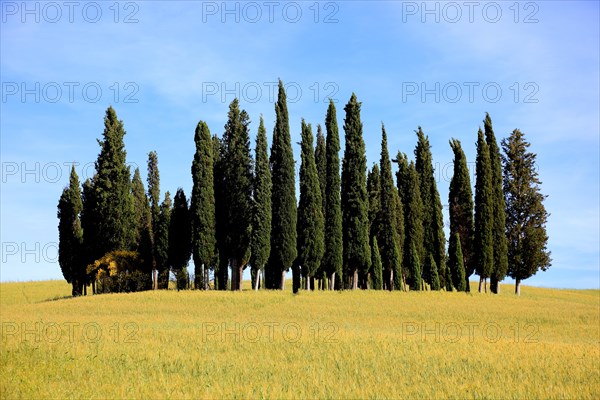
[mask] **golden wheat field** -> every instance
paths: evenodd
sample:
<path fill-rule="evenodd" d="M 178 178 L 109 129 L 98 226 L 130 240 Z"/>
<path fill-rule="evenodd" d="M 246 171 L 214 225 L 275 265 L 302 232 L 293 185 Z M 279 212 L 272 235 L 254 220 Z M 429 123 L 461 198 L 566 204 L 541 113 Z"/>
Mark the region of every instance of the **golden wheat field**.
<path fill-rule="evenodd" d="M 430 292 L 412 293 L 361 291 L 299 293 L 245 290 L 241 292 L 164 291 L 69 298 L 70 286 L 60 281 L 0 283 L 2 337 L 0 356 L 2 398 L 424 398 L 519 398 L 600 398 L 600 292 L 596 290 L 558 290 L 524 287 L 520 298 L 513 296 L 511 286 L 503 286 L 501 295 Z"/>

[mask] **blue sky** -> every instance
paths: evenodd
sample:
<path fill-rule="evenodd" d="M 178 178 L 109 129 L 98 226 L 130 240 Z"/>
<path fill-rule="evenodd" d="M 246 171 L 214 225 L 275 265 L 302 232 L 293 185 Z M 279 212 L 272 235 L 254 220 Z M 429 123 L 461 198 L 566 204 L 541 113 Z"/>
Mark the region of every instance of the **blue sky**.
<path fill-rule="evenodd" d="M 301 117 L 315 125 L 324 122 L 328 96 L 337 101 L 341 134 L 344 105 L 354 91 L 362 103 L 362 115 L 369 167 L 379 159 L 381 122 L 385 122 L 391 155 L 400 150 L 412 156 L 416 138 L 414 131 L 420 124 L 430 139 L 442 203 L 446 204 L 453 155 L 447 141 L 452 137 L 459 139 L 474 170 L 476 131 L 489 111 L 499 140 L 516 128 L 522 129 L 538 156 L 538 168 L 550 215 L 548 226 L 553 262 L 552 268 L 529 279 L 526 284 L 554 287 L 600 288 L 599 123 L 599 5 L 598 1 L 470 2 L 334 1 L 260 2 L 143 1 L 127 2 L 1 2 L 1 207 L 2 281 L 62 278 L 56 255 L 57 229 L 56 206 L 63 186 L 68 184 L 69 163 L 76 162 L 81 181 L 92 175 L 106 108 L 112 104 L 125 125 L 128 162 L 145 172 L 148 151 L 158 151 L 162 193 L 182 187 L 190 194 L 194 128 L 199 120 L 205 120 L 213 133 L 222 134 L 229 103 L 237 96 L 252 118 L 252 135 L 256 133 L 261 113 L 270 137 L 274 121 L 274 85 L 280 77 L 287 86 L 292 139 L 298 166 Z"/>

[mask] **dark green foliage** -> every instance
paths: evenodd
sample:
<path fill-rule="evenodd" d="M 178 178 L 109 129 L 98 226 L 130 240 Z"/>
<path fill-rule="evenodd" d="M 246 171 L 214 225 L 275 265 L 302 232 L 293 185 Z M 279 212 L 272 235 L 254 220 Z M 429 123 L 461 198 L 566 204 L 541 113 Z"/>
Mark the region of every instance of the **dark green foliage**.
<path fill-rule="evenodd" d="M 424 238 L 423 215 L 423 204 L 421 199 L 420 190 L 419 174 L 417 173 L 414 162 L 409 163 L 406 154 L 399 152 L 395 161 L 398 163 L 397 179 L 398 191 L 403 204 L 404 217 L 403 221 L 404 229 L 404 246 L 405 250 L 403 260 L 404 276 L 408 276 L 409 272 L 408 268 L 411 256 L 409 251 L 411 244 L 414 245 L 420 260 L 425 258 L 423 243 Z"/>
<path fill-rule="evenodd" d="M 123 139 L 125 134 L 122 121 L 118 120 L 115 110 L 111 106 L 105 111 L 103 140 L 98 140 L 101 150 L 95 163 L 96 173 L 93 179 L 95 206 L 93 211 L 96 216 L 96 224 L 97 235 L 93 240 L 96 250 L 94 254 L 97 258 L 111 251 L 129 249 L 133 247 L 134 227 L 131 191 L 130 171 L 126 164 L 126 153 Z"/>
<path fill-rule="evenodd" d="M 250 257 L 250 241 L 252 222 L 252 177 L 253 163 L 251 155 L 249 135 L 249 117 L 245 110 L 240 111 L 238 99 L 234 99 L 230 105 L 223 141 L 224 147 L 224 155 L 223 159 L 225 199 L 227 207 L 227 255 L 230 260 L 232 272 L 232 290 L 241 290 L 241 283 L 242 273 Z"/>
<path fill-rule="evenodd" d="M 476 271 L 480 278 L 479 290 L 481 293 L 481 287 L 483 283 L 485 292 L 488 286 L 484 283 L 493 271 L 493 241 L 492 230 L 494 222 L 493 211 L 492 173 L 490 161 L 489 149 L 484 139 L 483 132 L 479 129 L 478 134 L 476 168 L 475 207 L 475 227 L 474 242 L 476 265 Z"/>
<path fill-rule="evenodd" d="M 403 248 L 402 256 L 403 256 L 407 249 L 403 247 L 405 242 L 404 225 L 404 209 L 397 190 L 394 190 L 394 205 L 396 222 L 398 245 L 399 248 Z M 400 264 L 394 272 L 394 285 L 397 289 L 406 291 L 405 283 L 406 279 L 406 275 L 400 262 Z"/>
<path fill-rule="evenodd" d="M 452 276 L 450 268 L 448 266 L 448 257 L 446 257 L 447 262 L 446 263 L 446 268 L 444 274 L 445 275 L 444 280 L 444 284 L 443 286 L 440 281 L 440 289 L 441 288 L 445 286 L 445 288 L 447 292 L 451 292 L 453 289 Z"/>
<path fill-rule="evenodd" d="M 316 145 L 315 152 L 315 161 L 319 179 L 319 185 L 321 190 L 323 213 L 324 215 L 325 207 L 326 178 L 327 175 L 326 166 L 326 142 L 325 137 L 322 131 L 320 123 L 317 127 Z"/>
<path fill-rule="evenodd" d="M 508 268 L 508 254 L 506 234 L 506 218 L 505 203 L 503 189 L 503 182 L 501 158 L 500 151 L 493 131 L 491 117 L 486 113 L 484 124 L 485 135 L 490 154 L 493 198 L 493 220 L 492 234 L 493 240 L 493 268 L 490 278 L 490 288 L 493 293 L 499 293 L 499 282 L 505 278 Z"/>
<path fill-rule="evenodd" d="M 457 291 L 466 291 L 466 281 L 464 263 L 464 259 L 460 237 L 458 232 L 450 237 L 449 244 L 449 265 L 451 273 L 451 278 L 452 284 Z"/>
<path fill-rule="evenodd" d="M 153 267 L 152 220 L 150 204 L 145 192 L 139 169 L 136 168 L 132 182 L 133 210 L 134 232 L 133 243 L 133 247 L 139 255 L 141 264 L 144 272 L 150 274 Z"/>
<path fill-rule="evenodd" d="M 377 237 L 380 231 L 381 217 L 381 183 L 380 185 L 381 173 L 378 164 L 374 164 L 367 176 L 367 189 L 369 204 L 369 210 L 368 214 L 369 224 L 369 238 Z"/>
<path fill-rule="evenodd" d="M 193 184 L 190 208 L 191 244 L 191 248 L 194 260 L 194 270 L 195 280 L 194 284 L 197 289 L 208 289 L 209 284 L 208 279 L 210 267 L 215 265 L 217 250 L 215 220 L 215 194 L 214 171 L 214 144 L 208 126 L 204 121 L 200 121 L 196 127 L 194 140 L 196 148 L 191 169 Z"/>
<path fill-rule="evenodd" d="M 372 246 L 371 250 L 372 260 L 372 269 L 373 273 L 372 278 L 373 290 L 382 290 L 383 286 L 382 263 L 379 248 L 376 237 L 373 237 L 371 246 Z"/>
<path fill-rule="evenodd" d="M 547 249 L 548 236 L 546 230 L 546 224 L 549 215 L 546 211 L 543 202 L 547 196 L 541 194 L 540 189 L 541 182 L 535 167 L 536 154 L 528 151 L 530 144 L 525 139 L 523 134 L 516 128 L 508 138 L 502 140 L 503 151 L 504 193 L 506 204 L 506 229 L 508 241 L 508 256 L 509 264 L 508 275 L 516 281 L 515 293 L 520 294 L 520 282 L 532 276 L 539 270 L 546 271 L 551 265 L 550 253 Z"/>
<path fill-rule="evenodd" d="M 171 268 L 175 275 L 178 282 L 178 289 L 184 289 L 188 284 L 181 286 L 179 281 L 182 276 L 187 276 L 187 268 L 192 252 L 192 230 L 191 215 L 186 196 L 182 188 L 178 188 L 174 200 L 173 206 L 170 217 L 168 240 L 169 245 L 168 250 L 168 258 Z M 196 278 L 199 276 L 196 271 Z"/>
<path fill-rule="evenodd" d="M 330 100 L 325 123 L 327 133 L 326 144 L 326 180 L 325 203 L 325 253 L 322 262 L 323 270 L 327 272 L 330 276 L 330 287 L 333 288 L 341 289 L 343 260 L 342 229 L 342 223 L 340 189 L 340 170 L 339 153 L 340 149 L 338 128 L 336 116 L 336 111 L 334 103 Z"/>
<path fill-rule="evenodd" d="M 470 178 L 466 157 L 462 149 L 460 141 L 451 138 L 450 145 L 454 153 L 453 172 L 453 176 L 450 183 L 449 194 L 450 238 L 449 252 L 450 260 L 453 260 L 453 247 L 452 238 L 457 234 L 459 234 L 463 257 L 461 264 L 465 267 L 465 271 L 461 273 L 457 271 L 458 265 L 458 261 L 451 261 L 450 266 L 453 285 L 460 291 L 457 286 L 457 280 L 461 274 L 466 282 L 466 291 L 470 290 L 468 279 L 474 272 L 476 263 L 473 246 L 474 234 L 474 230 L 473 199 Z"/>
<path fill-rule="evenodd" d="M 381 168 L 380 185 L 380 222 L 378 235 L 381 251 L 382 266 L 384 271 L 387 271 L 386 275 L 392 273 L 394 278 L 394 285 L 397 290 L 402 289 L 401 280 L 401 271 L 402 249 L 398 234 L 398 219 L 403 220 L 403 209 L 400 201 L 396 201 L 396 189 L 394 185 L 392 174 L 391 165 L 387 144 L 387 137 L 385 129 L 382 123 L 382 135 L 380 164 Z M 399 206 L 399 210 L 395 209 Z"/>
<path fill-rule="evenodd" d="M 445 270 L 445 236 L 443 228 L 443 222 L 442 205 L 435 181 L 430 142 L 419 126 L 417 132 L 418 141 L 415 151 L 415 164 L 416 169 L 419 174 L 420 187 L 420 191 L 423 207 L 423 221 L 424 233 L 423 240 L 424 254 L 432 254 L 438 267 L 441 271 Z M 431 284 L 431 280 L 429 276 L 423 276 L 426 282 Z"/>
<path fill-rule="evenodd" d="M 252 226 L 251 249 L 251 264 L 254 271 L 263 271 L 268 259 L 270 251 L 270 242 L 272 210 L 271 203 L 272 182 L 267 151 L 267 141 L 266 132 L 262 116 L 261 116 L 256 140 L 255 157 L 255 163 L 253 187 L 253 213 Z M 254 286 L 258 289 L 258 284 Z"/>
<path fill-rule="evenodd" d="M 215 287 L 219 290 L 226 290 L 228 281 L 228 264 L 229 266 L 228 253 L 227 233 L 228 225 L 228 210 L 225 195 L 225 173 L 224 156 L 225 148 L 222 141 L 215 135 L 213 139 L 214 171 L 215 218 L 216 241 L 218 252 L 218 264 L 215 271 Z"/>
<path fill-rule="evenodd" d="M 278 100 L 275 106 L 276 117 L 270 159 L 272 178 L 272 216 L 271 251 L 268 266 L 269 270 L 266 274 L 266 287 L 273 289 L 284 289 L 284 272 L 288 270 L 297 255 L 297 216 L 295 190 L 295 169 L 290 134 L 286 96 L 283 83 L 279 80 Z"/>
<path fill-rule="evenodd" d="M 438 273 L 438 269 L 434 259 L 432 255 L 430 254 L 424 266 L 423 273 L 424 276 L 429 276 L 431 281 L 430 285 L 430 289 L 434 291 L 440 290 L 440 282 Z"/>
<path fill-rule="evenodd" d="M 168 289 L 168 284 L 170 267 L 169 260 L 169 231 L 171 216 L 172 202 L 168 190 L 165 194 L 165 198 L 159 207 L 159 216 L 157 226 L 157 230 L 155 234 L 155 253 L 156 267 L 158 274 L 158 289 Z"/>
<path fill-rule="evenodd" d="M 307 282 L 306 288 L 310 289 L 309 281 L 314 277 L 320 265 L 324 250 L 324 219 L 322 211 L 322 200 L 319 179 L 313 151 L 313 136 L 310 124 L 306 125 L 302 119 L 300 181 L 300 195 L 297 224 L 298 236 L 298 256 L 297 261 Z"/>
<path fill-rule="evenodd" d="M 409 276 L 408 283 L 409 283 L 411 291 L 420 291 L 422 285 L 421 270 L 419 257 L 416 248 L 412 242 L 411 244 L 410 249 L 409 266 L 408 264 Z"/>
<path fill-rule="evenodd" d="M 368 201 L 366 187 L 366 157 L 360 115 L 360 105 L 354 93 L 345 107 L 346 117 L 344 122 L 345 138 L 345 146 L 344 157 L 342 166 L 341 191 L 344 266 L 354 289 L 358 287 L 359 273 L 361 281 L 366 283 L 366 274 L 369 270 L 371 259 L 369 242 L 368 209 Z"/>
<path fill-rule="evenodd" d="M 58 228 L 59 234 L 58 259 L 61 270 L 66 281 L 72 285 L 72 295 L 77 296 L 82 294 L 84 286 L 86 282 L 86 272 L 83 257 L 83 232 L 80 219 L 80 215 L 83 209 L 79 180 L 73 164 L 71 171 L 69 186 L 64 188 L 58 204 L 58 209 L 57 216 L 59 220 Z"/>
<path fill-rule="evenodd" d="M 159 174 L 157 153 L 155 151 L 151 151 L 148 155 L 147 167 L 148 173 L 147 179 L 148 191 L 148 196 L 150 204 L 152 223 L 152 229 L 154 233 L 156 230 L 156 224 L 157 224 L 160 211 L 160 178 Z"/>

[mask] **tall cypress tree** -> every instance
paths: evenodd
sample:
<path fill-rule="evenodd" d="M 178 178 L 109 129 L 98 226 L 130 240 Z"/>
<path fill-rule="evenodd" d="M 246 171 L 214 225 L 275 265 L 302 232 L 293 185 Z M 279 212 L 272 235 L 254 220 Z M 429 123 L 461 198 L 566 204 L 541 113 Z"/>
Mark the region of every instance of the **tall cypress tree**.
<path fill-rule="evenodd" d="M 429 276 L 431 281 L 430 288 L 431 290 L 436 291 L 440 290 L 440 282 L 439 278 L 438 269 L 434 259 L 431 253 L 425 263 L 423 274 L 425 276 Z"/>
<path fill-rule="evenodd" d="M 301 156 L 300 179 L 300 199 L 298 209 L 298 257 L 297 262 L 301 267 L 306 280 L 306 289 L 311 290 L 311 283 L 320 265 L 324 250 L 324 220 L 322 210 L 322 200 L 318 174 L 313 151 L 313 137 L 310 123 L 306 125 L 302 119 Z"/>
<path fill-rule="evenodd" d="M 270 159 L 272 175 L 272 216 L 271 251 L 268 266 L 270 271 L 266 275 L 268 288 L 277 289 L 284 289 L 285 273 L 296 259 L 297 253 L 297 216 L 295 190 L 295 174 L 293 154 L 291 143 L 288 112 L 287 107 L 286 95 L 283 84 L 280 79 L 278 91 L 278 99 L 275 105 L 276 117 Z"/>
<path fill-rule="evenodd" d="M 404 223 L 404 249 L 403 260 L 404 276 L 408 276 L 410 273 L 409 269 L 411 253 L 408 250 L 413 244 L 420 260 L 425 257 L 423 244 L 424 238 L 423 215 L 423 205 L 420 193 L 420 180 L 413 161 L 409 162 L 406 154 L 399 152 L 395 161 L 398 163 L 397 179 L 398 191 L 403 204 L 404 214 L 403 225 Z"/>
<path fill-rule="evenodd" d="M 365 146 L 362 133 L 362 123 L 360 117 L 361 104 L 357 100 L 356 95 L 353 93 L 345 108 L 346 116 L 344 123 L 345 137 L 345 149 L 342 167 L 341 190 L 342 219 L 343 229 L 343 249 L 345 269 L 351 278 L 352 288 L 358 288 L 359 272 L 364 281 L 366 273 L 369 269 L 371 260 L 368 232 L 368 201 L 366 189 L 366 161 Z"/>
<path fill-rule="evenodd" d="M 420 291 L 422 286 L 421 270 L 419 257 L 414 243 L 411 243 L 410 251 L 409 264 L 408 268 L 410 272 L 409 275 L 409 283 L 411 291 Z"/>
<path fill-rule="evenodd" d="M 194 140 L 196 149 L 191 169 L 193 184 L 190 209 L 191 239 L 191 247 L 194 260 L 195 285 L 196 289 L 208 289 L 209 285 L 208 279 L 210 266 L 214 266 L 216 255 L 215 200 L 214 165 L 214 144 L 208 126 L 204 121 L 200 121 L 196 127 Z"/>
<path fill-rule="evenodd" d="M 326 143 L 326 182 L 325 205 L 325 254 L 322 262 L 323 268 L 330 275 L 330 289 L 341 289 L 343 265 L 342 223 L 340 189 L 340 167 L 339 156 L 340 146 L 335 104 L 330 100 L 326 116 L 325 125 L 327 134 Z"/>
<path fill-rule="evenodd" d="M 255 164 L 253 186 L 253 210 L 251 248 L 251 264 L 254 271 L 254 289 L 258 290 L 260 279 L 260 272 L 263 271 L 269 256 L 271 243 L 270 242 L 272 210 L 271 203 L 272 185 L 271 174 L 269 166 L 266 131 L 264 126 L 264 122 L 261 115 L 256 141 L 255 156 Z"/>
<path fill-rule="evenodd" d="M 492 230 L 493 244 L 493 270 L 490 277 L 490 289 L 492 293 L 499 293 L 499 282 L 505 278 L 508 268 L 508 252 L 506 234 L 506 209 L 503 190 L 503 181 L 501 159 L 501 154 L 494 133 L 490 116 L 487 112 L 484 122 L 484 127 L 486 142 L 489 148 L 492 177 L 493 205 L 493 218 L 494 218 Z"/>
<path fill-rule="evenodd" d="M 326 180 L 327 176 L 326 165 L 326 141 L 320 124 L 318 124 L 317 129 L 315 153 L 315 159 L 319 180 L 322 202 L 322 210 L 323 216 L 325 216 L 326 198 Z M 327 278 L 327 273 L 324 267 L 323 263 L 321 263 L 315 276 L 317 277 L 319 284 L 319 289 L 324 290 Z"/>
<path fill-rule="evenodd" d="M 228 284 L 228 264 L 229 266 L 227 233 L 228 225 L 228 207 L 225 196 L 226 195 L 225 186 L 225 170 L 224 159 L 225 147 L 222 140 L 215 135 L 213 138 L 213 144 L 214 166 L 213 170 L 214 184 L 215 208 L 215 223 L 216 241 L 218 253 L 218 264 L 215 269 L 215 287 L 219 290 L 227 290 Z"/>
<path fill-rule="evenodd" d="M 79 180 L 73 164 L 71 169 L 69 186 L 64 188 L 59 201 L 57 216 L 59 220 L 58 230 L 59 234 L 58 259 L 61 270 L 66 281 L 72 285 L 72 295 L 77 296 L 81 295 L 86 281 L 85 266 L 83 258 L 83 233 L 80 218 L 83 206 L 79 184 Z"/>
<path fill-rule="evenodd" d="M 488 146 L 484 139 L 483 132 L 479 129 L 478 134 L 476 168 L 475 207 L 475 226 L 474 243 L 476 263 L 476 272 L 480 277 L 479 290 L 481 293 L 482 285 L 487 293 L 487 279 L 493 271 L 493 240 L 492 229 L 494 224 L 493 207 L 492 173 Z"/>
<path fill-rule="evenodd" d="M 160 178 L 158 166 L 158 159 L 156 151 L 152 151 L 148 154 L 147 169 L 147 174 L 148 196 L 150 203 L 152 226 L 152 255 L 153 277 L 154 289 L 157 289 L 157 276 L 155 254 L 155 248 L 157 225 L 160 212 Z"/>
<path fill-rule="evenodd" d="M 134 213 L 134 232 L 133 247 L 138 253 L 143 262 L 143 270 L 149 274 L 153 271 L 152 231 L 152 220 L 150 204 L 145 192 L 139 168 L 136 168 L 132 182 L 133 209 Z"/>
<path fill-rule="evenodd" d="M 155 251 L 156 267 L 158 274 L 157 287 L 160 289 L 167 289 L 168 287 L 170 266 L 169 259 L 169 230 L 171 217 L 172 203 L 169 192 L 167 190 L 163 201 L 159 207 L 159 215 L 156 234 Z"/>
<path fill-rule="evenodd" d="M 453 176 L 450 182 L 449 195 L 448 199 L 450 220 L 449 267 L 453 278 L 452 281 L 455 288 L 460 291 L 458 285 L 461 281 L 460 276 L 463 276 L 466 286 L 464 290 L 470 291 L 469 282 L 468 278 L 472 275 L 475 270 L 475 261 L 473 245 L 474 233 L 473 198 L 469 171 L 465 154 L 462 149 L 460 141 L 456 139 L 450 139 L 450 145 L 454 153 L 453 170 Z M 463 256 L 462 260 L 458 260 L 453 257 L 457 243 L 455 235 L 459 235 L 461 251 Z M 457 270 L 459 267 L 459 262 L 466 270 L 462 272 Z"/>
<path fill-rule="evenodd" d="M 378 164 L 374 164 L 367 176 L 367 190 L 369 202 L 369 210 L 368 214 L 369 224 L 369 236 L 372 242 L 372 238 L 379 236 L 381 219 L 381 183 L 380 185 L 381 173 Z"/>
<path fill-rule="evenodd" d="M 373 284 L 373 290 L 382 290 L 383 286 L 382 267 L 382 263 L 379 248 L 376 237 L 372 237 L 371 249 L 372 259 L 372 264 L 373 276 L 372 280 Z"/>
<path fill-rule="evenodd" d="M 539 270 L 546 271 L 551 265 L 550 253 L 547 249 L 548 236 L 546 230 L 548 215 L 543 204 L 546 196 L 540 193 L 540 182 L 535 166 L 536 154 L 528 151 L 530 143 L 525 140 L 523 133 L 516 128 L 508 138 L 502 140 L 502 147 L 505 154 L 503 158 L 504 184 L 504 193 L 506 204 L 506 228 L 508 240 L 508 254 L 509 264 L 508 275 L 515 280 L 515 294 L 520 295 L 520 282 L 532 276 Z"/>
<path fill-rule="evenodd" d="M 126 164 L 126 153 L 123 139 L 125 134 L 122 121 L 118 119 L 114 109 L 110 107 L 105 111 L 103 139 L 98 141 L 101 149 L 95 164 L 96 174 L 93 179 L 93 183 L 95 202 L 95 208 L 94 212 L 97 216 L 97 235 L 95 242 L 97 250 L 95 253 L 100 257 L 113 250 L 124 250 L 132 247 L 134 233 L 133 212 L 131 190 L 130 171 Z"/>
<path fill-rule="evenodd" d="M 415 151 L 415 163 L 416 169 L 419 174 L 420 186 L 420 190 L 423 206 L 424 248 L 425 258 L 428 254 L 432 254 L 437 265 L 440 271 L 445 271 L 445 236 L 443 228 L 443 221 L 442 206 L 439 194 L 434 177 L 434 172 L 430 142 L 419 126 L 416 132 L 418 138 L 418 142 Z M 423 276 L 426 282 L 431 284 L 431 279 L 427 276 Z"/>
<path fill-rule="evenodd" d="M 190 209 L 188 207 L 188 201 L 182 188 L 178 188 L 174 200 L 169 223 L 168 244 L 168 255 L 169 263 L 177 279 L 177 289 L 185 289 L 187 285 L 188 279 L 187 267 L 192 253 L 192 226 Z M 195 267 L 196 280 L 199 268 Z"/>
<path fill-rule="evenodd" d="M 458 232 L 450 236 L 449 245 L 449 264 L 451 267 L 451 278 L 452 284 L 457 291 L 466 291 L 467 285 L 466 283 L 464 261 L 460 236 Z"/>
<path fill-rule="evenodd" d="M 249 117 L 245 110 L 240 111 L 238 98 L 231 102 L 227 122 L 225 126 L 224 141 L 225 148 L 224 163 L 224 170 L 225 196 L 227 207 L 228 224 L 227 229 L 228 257 L 230 261 L 232 273 L 231 282 L 231 290 L 241 290 L 241 283 L 243 270 L 249 261 L 250 255 L 250 241 L 252 222 L 252 175 L 253 163 L 250 150 L 249 129 Z"/>
<path fill-rule="evenodd" d="M 387 271 L 391 278 L 388 284 L 390 289 L 395 286 L 397 290 L 401 290 L 401 271 L 402 249 L 400 241 L 398 236 L 397 217 L 398 212 L 403 215 L 403 210 L 399 201 L 401 211 L 396 211 L 397 204 L 395 200 L 395 189 L 392 175 L 391 164 L 388 150 L 386 133 L 385 128 L 382 123 L 382 135 L 380 164 L 381 168 L 380 185 L 381 185 L 380 204 L 381 221 L 379 235 L 378 237 L 381 249 L 381 256 L 383 269 Z"/>

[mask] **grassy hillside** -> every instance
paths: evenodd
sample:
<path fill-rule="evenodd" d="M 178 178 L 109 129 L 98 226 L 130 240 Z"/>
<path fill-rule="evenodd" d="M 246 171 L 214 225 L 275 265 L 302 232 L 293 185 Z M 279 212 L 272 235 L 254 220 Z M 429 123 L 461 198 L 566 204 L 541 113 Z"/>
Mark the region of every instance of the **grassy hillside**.
<path fill-rule="evenodd" d="M 167 291 L 68 298 L 70 287 L 61 281 L 0 284 L 0 319 L 2 326 L 0 358 L 2 398 L 222 398 L 311 398 L 318 397 L 341 398 L 598 398 L 600 394 L 600 291 L 556 290 L 524 287 L 520 298 L 515 297 L 510 286 L 502 287 L 502 295 L 429 292 L 399 293 L 350 291 L 292 294 L 288 292 L 232 292 Z"/>

